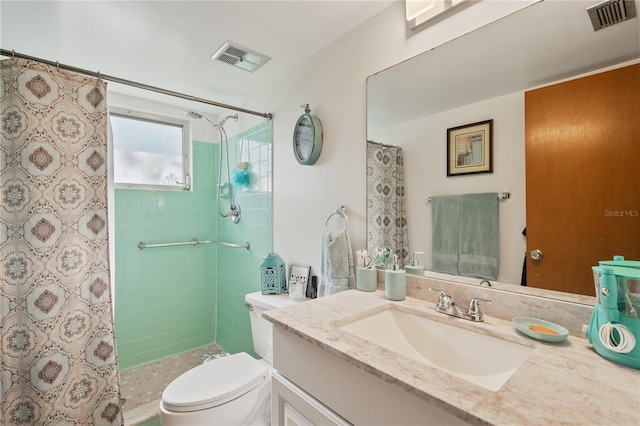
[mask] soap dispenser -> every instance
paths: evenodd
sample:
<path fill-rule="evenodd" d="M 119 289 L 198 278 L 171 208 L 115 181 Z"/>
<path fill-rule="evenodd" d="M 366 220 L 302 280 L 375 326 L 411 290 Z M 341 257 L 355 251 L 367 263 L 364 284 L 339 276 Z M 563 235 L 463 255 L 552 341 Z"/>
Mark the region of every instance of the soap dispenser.
<path fill-rule="evenodd" d="M 397 255 L 393 255 L 393 260 L 390 269 L 385 270 L 385 294 L 387 299 L 397 301 L 404 300 L 406 296 L 406 271 L 400 268 Z"/>
<path fill-rule="evenodd" d="M 409 265 L 406 265 L 404 269 L 409 274 L 423 276 L 424 274 L 424 266 L 420 265 L 417 259 L 417 254 L 424 254 L 424 252 L 420 252 L 414 251 L 413 250 Z"/>

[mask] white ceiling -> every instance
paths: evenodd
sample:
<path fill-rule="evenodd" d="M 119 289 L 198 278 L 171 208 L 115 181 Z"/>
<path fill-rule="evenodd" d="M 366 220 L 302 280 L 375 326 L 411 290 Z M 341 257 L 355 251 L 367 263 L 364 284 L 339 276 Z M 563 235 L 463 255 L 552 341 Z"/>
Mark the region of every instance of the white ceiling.
<path fill-rule="evenodd" d="M 0 5 L 0 45 L 4 49 L 129 80 L 227 104 L 253 109 L 266 107 L 257 105 L 245 105 L 250 94 L 324 48 L 391 4 L 390 0 L 331 1 L 327 0 L 281 1 L 35 1 L 15 1 L 1 0 Z M 254 74 L 210 59 L 227 39 L 273 58 Z M 142 97 L 155 98 L 152 93 L 134 90 L 110 83 L 111 90 Z"/>

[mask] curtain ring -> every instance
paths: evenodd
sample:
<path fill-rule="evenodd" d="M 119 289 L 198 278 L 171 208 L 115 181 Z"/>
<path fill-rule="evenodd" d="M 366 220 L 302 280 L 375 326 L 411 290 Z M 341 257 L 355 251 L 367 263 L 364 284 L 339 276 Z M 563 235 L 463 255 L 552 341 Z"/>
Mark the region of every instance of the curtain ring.
<path fill-rule="evenodd" d="M 100 80 L 101 78 L 100 71 L 97 71 L 97 79 Z"/>
<path fill-rule="evenodd" d="M 16 60 L 15 59 L 15 51 L 16 50 L 12 49 L 12 59 Z"/>

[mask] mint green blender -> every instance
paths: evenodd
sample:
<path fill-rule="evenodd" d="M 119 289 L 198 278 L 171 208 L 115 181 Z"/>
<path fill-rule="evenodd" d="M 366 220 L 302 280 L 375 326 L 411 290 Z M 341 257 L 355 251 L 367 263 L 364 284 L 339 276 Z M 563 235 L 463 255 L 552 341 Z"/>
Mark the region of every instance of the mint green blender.
<path fill-rule="evenodd" d="M 640 261 L 627 261 L 620 256 L 615 256 L 612 261 L 601 261 L 598 266 L 592 267 L 597 299 L 586 334 L 587 338 L 597 353 L 607 359 L 640 370 Z"/>

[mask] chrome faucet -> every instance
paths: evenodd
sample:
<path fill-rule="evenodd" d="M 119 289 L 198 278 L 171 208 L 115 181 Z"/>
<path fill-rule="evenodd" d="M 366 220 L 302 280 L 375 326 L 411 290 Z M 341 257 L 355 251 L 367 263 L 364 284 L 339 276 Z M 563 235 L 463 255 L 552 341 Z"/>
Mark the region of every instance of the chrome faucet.
<path fill-rule="evenodd" d="M 434 291 L 440 293 L 436 307 L 436 312 L 444 313 L 450 315 L 450 312 L 455 305 L 455 303 L 451 296 L 447 295 L 444 291 L 437 289 L 429 288 L 430 291 Z"/>
<path fill-rule="evenodd" d="M 489 304 L 493 303 L 493 300 L 478 298 L 472 298 L 469 303 L 467 313 L 463 315 L 472 321 L 476 322 L 480 322 L 484 320 L 483 315 L 480 309 L 480 306 L 478 302 L 484 302 Z"/>
<path fill-rule="evenodd" d="M 493 303 L 493 300 L 478 298 L 472 298 L 470 301 L 466 312 L 461 311 L 457 306 L 452 297 L 441 290 L 432 288 L 428 289 L 440 293 L 435 310 L 440 313 L 459 318 L 470 320 L 476 322 L 484 321 L 483 313 L 481 311 L 479 302 L 483 302 L 489 304 Z"/>

